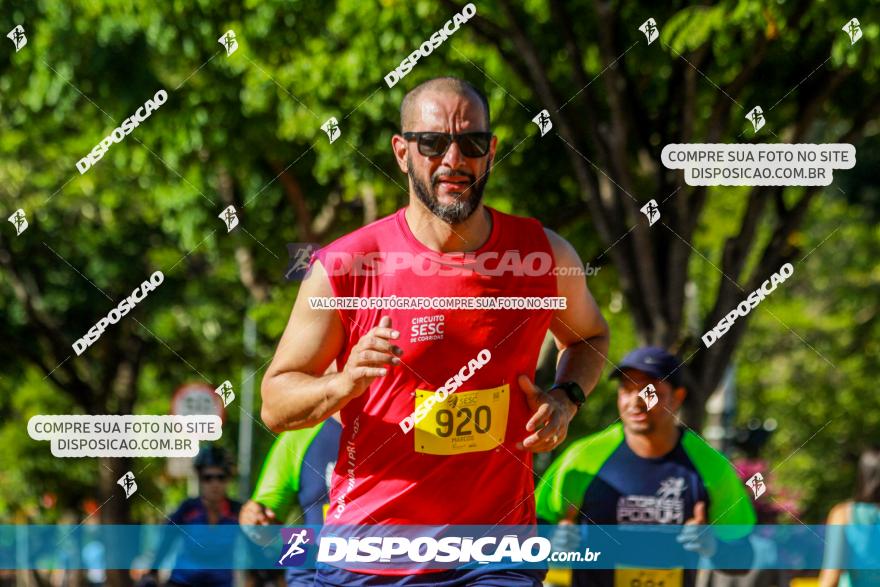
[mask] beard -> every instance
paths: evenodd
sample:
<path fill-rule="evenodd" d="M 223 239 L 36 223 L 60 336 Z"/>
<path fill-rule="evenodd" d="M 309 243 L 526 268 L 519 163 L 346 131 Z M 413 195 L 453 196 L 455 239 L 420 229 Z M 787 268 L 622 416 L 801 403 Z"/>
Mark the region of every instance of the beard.
<path fill-rule="evenodd" d="M 408 174 L 418 198 L 436 217 L 450 225 L 455 225 L 465 221 L 473 214 L 482 200 L 483 192 L 489 176 L 489 167 L 480 179 L 476 180 L 470 173 L 462 171 L 454 173 L 435 173 L 432 177 L 430 186 L 414 173 L 412 161 L 408 156 Z M 442 176 L 459 175 L 468 177 L 471 186 L 459 195 L 452 204 L 441 204 L 437 192 L 437 185 Z"/>

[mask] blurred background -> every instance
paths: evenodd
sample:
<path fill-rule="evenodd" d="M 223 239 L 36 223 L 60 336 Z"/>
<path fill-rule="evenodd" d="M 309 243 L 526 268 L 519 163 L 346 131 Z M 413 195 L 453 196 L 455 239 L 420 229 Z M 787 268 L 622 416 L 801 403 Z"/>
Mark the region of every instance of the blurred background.
<path fill-rule="evenodd" d="M 707 4 L 549 0 L 479 2 L 476 15 L 390 90 L 382 78 L 464 6 L 453 1 L 383 0 L 220 2 L 46 1 L 11 3 L 0 2 L 4 32 L 22 23 L 28 42 L 18 53 L 8 39 L 0 52 L 0 191 L 4 218 L 23 208 L 30 226 L 19 236 L 10 222 L 0 232 L 0 433 L 0 519 L 4 523 L 157 522 L 193 488 L 183 467 L 158 459 L 59 459 L 27 435 L 26 422 L 35 414 L 169 414 L 175 393 L 186 385 L 213 388 L 229 379 L 238 396 L 227 412 L 221 444 L 238 457 L 237 495 L 247 497 L 273 436 L 260 422 L 259 383 L 290 312 L 299 284 L 285 280 L 289 243 L 329 241 L 406 205 L 406 179 L 395 166 L 389 140 L 399 129 L 399 104 L 406 91 L 427 78 L 450 74 L 467 79 L 487 93 L 499 149 L 484 200 L 500 210 L 534 217 L 566 237 L 597 272 L 587 280 L 612 329 L 611 363 L 638 344 L 665 344 L 687 360 L 690 395 L 682 418 L 749 472 L 763 471 L 769 497 L 758 504 L 766 521 L 821 524 L 830 506 L 852 494 L 855 455 L 880 431 L 878 312 L 880 247 L 878 37 L 878 6 L 859 2 L 731 1 Z M 663 145 L 687 142 L 853 143 L 858 163 L 824 188 L 693 188 L 659 162 Z M 707 351 L 698 338 L 786 261 L 793 263 L 795 275 Z M 79 357 L 70 345 L 157 269 L 166 281 Z M 162 87 L 169 100 L 82 176 L 74 164 Z M 615 421 L 615 386 L 603 380 L 578 416 L 570 440 Z M 111 499 L 119 476 L 135 470 L 143 500 Z M 652 198 L 660 204 L 661 221 L 649 228 L 638 208 Z M 542 139 L 530 119 L 547 108 L 555 128 Z M 756 134 L 744 115 L 761 104 L 767 125 Z M 343 135 L 331 144 L 319 126 L 335 116 Z M 661 34 L 650 46 L 638 26 L 654 17 Z M 234 205 L 241 224 L 229 233 L 218 214 Z M 230 56 L 216 39 L 233 29 L 239 47 Z M 856 16 L 864 37 L 854 44 L 842 28 Z M 550 382 L 552 358 L 547 352 L 538 383 Z"/>

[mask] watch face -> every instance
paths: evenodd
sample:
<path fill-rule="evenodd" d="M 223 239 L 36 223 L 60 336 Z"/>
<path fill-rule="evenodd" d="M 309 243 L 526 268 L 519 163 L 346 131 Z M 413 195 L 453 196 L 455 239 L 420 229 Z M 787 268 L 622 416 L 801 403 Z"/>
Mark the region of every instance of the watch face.
<path fill-rule="evenodd" d="M 564 390 L 571 401 L 579 406 L 585 402 L 585 394 L 579 385 L 575 382 L 566 382 L 560 385 Z"/>

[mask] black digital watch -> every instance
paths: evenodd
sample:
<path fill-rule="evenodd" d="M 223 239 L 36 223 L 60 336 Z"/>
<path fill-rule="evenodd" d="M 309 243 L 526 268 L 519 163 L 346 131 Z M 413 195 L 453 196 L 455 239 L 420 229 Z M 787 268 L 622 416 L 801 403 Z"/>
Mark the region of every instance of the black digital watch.
<path fill-rule="evenodd" d="M 558 388 L 563 390 L 570 401 L 575 404 L 576 408 L 579 409 L 585 402 L 586 396 L 579 384 L 573 381 L 566 381 L 554 384 L 549 391 L 551 391 Z"/>

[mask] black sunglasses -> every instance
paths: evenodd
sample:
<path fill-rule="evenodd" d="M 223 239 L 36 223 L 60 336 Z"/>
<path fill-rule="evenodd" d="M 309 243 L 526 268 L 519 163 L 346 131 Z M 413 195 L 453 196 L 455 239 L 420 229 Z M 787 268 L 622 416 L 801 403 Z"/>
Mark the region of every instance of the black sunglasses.
<path fill-rule="evenodd" d="M 463 155 L 470 158 L 484 157 L 488 152 L 492 136 L 492 132 L 471 132 L 458 134 L 438 132 L 404 132 L 403 137 L 407 140 L 417 140 L 419 153 L 427 157 L 443 156 L 453 142 L 456 142 Z"/>
<path fill-rule="evenodd" d="M 215 480 L 218 481 L 225 481 L 228 477 L 224 474 L 206 474 L 200 476 L 201 481 L 206 482 L 210 482 Z"/>

